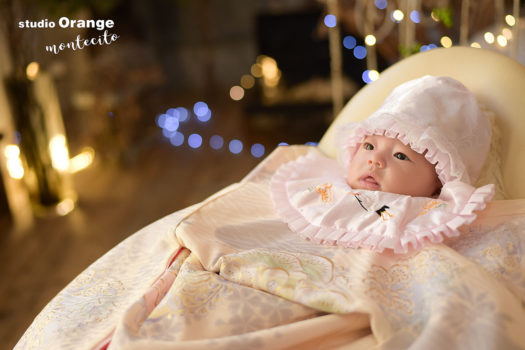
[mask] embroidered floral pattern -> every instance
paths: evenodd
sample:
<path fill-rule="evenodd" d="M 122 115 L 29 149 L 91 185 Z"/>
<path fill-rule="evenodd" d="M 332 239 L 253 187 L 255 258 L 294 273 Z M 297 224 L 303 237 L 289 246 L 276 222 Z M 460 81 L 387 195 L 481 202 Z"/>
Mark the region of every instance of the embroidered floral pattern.
<path fill-rule="evenodd" d="M 297 301 L 318 310 L 330 312 L 344 312 L 352 309 L 352 298 L 346 289 L 345 279 L 338 275 L 333 262 L 327 258 L 308 254 L 282 252 L 266 250 L 250 251 L 222 258 L 221 275 L 229 280 L 267 291 L 285 298 L 285 299 Z"/>

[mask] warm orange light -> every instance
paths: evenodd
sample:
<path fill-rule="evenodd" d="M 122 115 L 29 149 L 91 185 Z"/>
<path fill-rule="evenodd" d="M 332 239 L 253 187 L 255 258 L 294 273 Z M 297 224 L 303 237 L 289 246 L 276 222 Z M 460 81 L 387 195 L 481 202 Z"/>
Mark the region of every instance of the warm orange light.
<path fill-rule="evenodd" d="M 78 172 L 86 168 L 93 163 L 95 153 L 92 147 L 85 147 L 81 153 L 75 156 L 69 160 L 69 172 L 74 173 Z"/>
<path fill-rule="evenodd" d="M 241 86 L 245 89 L 249 89 L 253 87 L 255 83 L 255 80 L 252 75 L 246 74 L 242 76 L 240 82 Z"/>
<path fill-rule="evenodd" d="M 8 172 L 11 177 L 15 179 L 19 179 L 23 178 L 24 174 L 24 170 L 20 156 L 20 150 L 17 145 L 9 144 L 4 149 L 4 154 L 7 159 L 6 165 Z"/>
<path fill-rule="evenodd" d="M 244 89 L 240 86 L 233 86 L 230 90 L 230 96 L 233 100 L 237 101 L 241 100 L 244 96 Z"/>
<path fill-rule="evenodd" d="M 64 135 L 58 134 L 51 139 L 49 145 L 51 156 L 52 164 L 55 169 L 63 171 L 68 170 L 69 166 L 69 154 L 68 149 L 66 143 L 66 139 Z"/>
<path fill-rule="evenodd" d="M 26 75 L 29 80 L 34 80 L 38 74 L 39 72 L 39 64 L 36 62 L 32 62 L 28 64 L 26 68 Z"/>

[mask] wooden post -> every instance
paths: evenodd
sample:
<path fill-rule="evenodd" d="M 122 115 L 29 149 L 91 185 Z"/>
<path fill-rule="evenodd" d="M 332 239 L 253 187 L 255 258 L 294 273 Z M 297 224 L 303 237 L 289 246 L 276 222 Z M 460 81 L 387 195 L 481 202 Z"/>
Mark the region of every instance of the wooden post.
<path fill-rule="evenodd" d="M 469 26 L 469 18 L 470 4 L 470 0 L 463 0 L 461 5 L 461 13 L 460 34 L 460 45 L 464 46 L 468 46 Z"/>
<path fill-rule="evenodd" d="M 342 51 L 340 32 L 340 28 L 339 26 L 340 20 L 337 0 L 327 0 L 327 8 L 328 12 L 336 17 L 337 21 L 335 26 L 329 29 L 329 42 L 331 69 L 331 80 L 332 98 L 334 119 L 343 107 L 343 98 L 344 100 L 343 92 Z"/>
<path fill-rule="evenodd" d="M 519 33 L 520 11 L 520 1 L 518 0 L 514 0 L 513 5 L 513 15 L 515 19 L 515 23 L 512 30 L 511 56 L 512 58 L 517 59 L 518 55 L 519 37 Z"/>

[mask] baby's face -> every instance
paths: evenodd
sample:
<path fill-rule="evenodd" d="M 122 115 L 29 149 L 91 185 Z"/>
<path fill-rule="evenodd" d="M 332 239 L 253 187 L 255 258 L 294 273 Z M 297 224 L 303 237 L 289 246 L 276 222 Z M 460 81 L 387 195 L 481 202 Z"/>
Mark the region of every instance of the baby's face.
<path fill-rule="evenodd" d="M 347 182 L 352 189 L 358 189 L 375 190 L 419 197 L 432 197 L 441 186 L 435 168 L 423 155 L 416 152 L 397 139 L 376 135 L 366 137 L 351 162 L 347 174 Z"/>

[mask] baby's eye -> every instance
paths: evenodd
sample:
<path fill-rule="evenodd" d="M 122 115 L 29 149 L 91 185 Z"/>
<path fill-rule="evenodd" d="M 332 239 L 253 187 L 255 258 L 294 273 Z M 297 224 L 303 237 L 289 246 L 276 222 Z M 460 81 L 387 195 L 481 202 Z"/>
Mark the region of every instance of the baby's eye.
<path fill-rule="evenodd" d="M 363 149 L 368 150 L 373 150 L 374 148 L 375 147 L 371 144 L 367 142 L 366 142 L 364 143 L 363 144 Z"/>
<path fill-rule="evenodd" d="M 401 160 L 410 160 L 404 153 L 398 152 L 394 154 L 394 157 Z"/>

